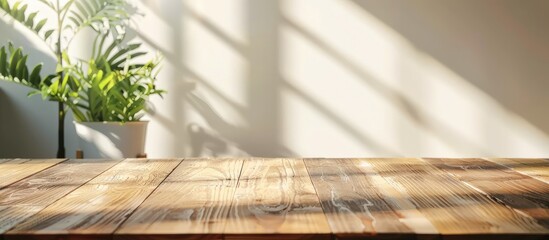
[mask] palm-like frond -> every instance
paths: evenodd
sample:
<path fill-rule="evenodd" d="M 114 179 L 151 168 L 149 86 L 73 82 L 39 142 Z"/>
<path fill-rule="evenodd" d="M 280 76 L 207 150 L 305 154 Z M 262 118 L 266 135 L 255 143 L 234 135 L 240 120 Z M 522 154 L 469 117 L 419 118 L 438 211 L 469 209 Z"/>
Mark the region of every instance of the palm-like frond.
<path fill-rule="evenodd" d="M 93 45 L 92 54 L 92 58 L 95 59 L 97 64 L 101 64 L 97 68 L 103 68 L 102 64 L 106 64 L 110 68 L 113 70 L 123 70 L 124 68 L 133 69 L 144 66 L 141 64 L 136 64 L 129 61 L 135 59 L 139 57 L 147 54 L 148 53 L 139 50 L 142 44 L 140 43 L 134 43 L 126 45 L 125 46 L 122 44 L 125 37 L 124 33 L 120 38 L 112 40 L 109 44 L 107 39 L 110 35 L 112 38 L 112 33 L 110 34 L 104 34 L 98 35 Z M 99 60 L 105 60 L 104 62 Z"/>
<path fill-rule="evenodd" d="M 34 32 L 39 36 L 45 41 L 49 39 L 54 31 L 53 29 L 43 29 L 47 22 L 47 18 L 37 18 L 38 11 L 29 13 L 27 9 L 28 5 L 24 4 L 20 1 L 15 2 L 12 7 L 7 0 L 0 0 L 0 8 L 6 13 L 26 27 Z M 45 0 L 40 1 L 46 2 Z"/>
<path fill-rule="evenodd" d="M 24 54 L 22 48 L 15 48 L 12 43 L 9 43 L 7 47 L 0 47 L 0 80 L 4 80 L 20 84 L 35 89 L 27 95 L 42 94 L 43 98 L 55 101 L 66 102 L 70 96 L 74 96 L 75 91 L 77 91 L 79 87 L 79 82 L 74 79 L 71 75 L 64 75 L 63 77 L 58 73 L 51 74 L 44 78 L 41 77 L 43 64 L 38 64 L 29 70 L 27 61 L 28 55 Z"/>
<path fill-rule="evenodd" d="M 24 54 L 22 48 L 14 48 L 13 44 L 9 43 L 7 48 L 2 46 L 0 49 L 0 78 L 5 80 L 14 82 L 39 90 L 41 89 L 42 77 L 41 79 L 40 73 L 42 68 L 42 64 L 36 65 L 30 72 L 27 66 L 28 55 Z"/>
<path fill-rule="evenodd" d="M 86 27 L 91 27 L 96 31 L 100 31 L 102 27 L 108 29 L 112 26 L 124 24 L 124 23 L 130 16 L 127 11 L 127 2 L 124 0 L 71 0 L 65 5 L 67 13 L 66 17 L 69 20 L 63 28 L 69 28 L 76 32 L 77 32 Z"/>

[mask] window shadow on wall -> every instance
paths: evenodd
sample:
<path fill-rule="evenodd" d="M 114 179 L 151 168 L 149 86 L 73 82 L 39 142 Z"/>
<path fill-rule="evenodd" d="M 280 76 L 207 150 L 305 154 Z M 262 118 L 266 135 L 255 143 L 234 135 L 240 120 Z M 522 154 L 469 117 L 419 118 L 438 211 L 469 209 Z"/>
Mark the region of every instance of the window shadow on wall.
<path fill-rule="evenodd" d="M 197 72 L 185 64 L 184 56 L 174 54 L 172 50 L 164 49 L 163 53 L 169 61 L 179 67 L 178 71 L 183 77 L 197 82 L 196 88 L 183 89 L 184 94 L 181 99 L 205 119 L 207 126 L 180 118 L 166 120 L 163 124 L 170 124 L 170 128 L 184 129 L 190 141 L 192 157 L 206 154 L 217 156 L 234 153 L 230 148 L 237 148 L 245 154 L 255 156 L 275 157 L 296 156 L 290 149 L 282 144 L 282 120 L 281 91 L 286 90 L 296 95 L 360 145 L 376 154 L 387 156 L 399 156 L 403 154 L 376 141 L 374 136 L 368 136 L 348 123 L 346 119 L 353 116 L 340 116 L 310 97 L 307 93 L 293 85 L 289 79 L 283 79 L 280 73 L 280 30 L 282 26 L 292 28 L 313 45 L 335 60 L 348 71 L 362 80 L 370 88 L 375 90 L 419 127 L 434 134 L 448 145 L 470 152 L 489 154 L 488 150 L 474 144 L 455 130 L 434 118 L 427 116 L 414 106 L 406 96 L 384 84 L 321 39 L 284 16 L 280 9 L 280 1 L 257 1 L 247 0 L 246 20 L 248 31 L 248 44 L 244 45 L 233 39 L 220 28 L 183 5 L 178 5 L 184 13 L 182 17 L 193 18 L 206 30 L 243 57 L 248 62 L 247 87 L 247 103 L 245 107 L 240 105 L 224 94 Z M 246 126 L 237 126 L 232 124 L 216 111 L 216 107 L 203 95 L 199 92 L 204 90 L 212 94 L 245 118 Z M 177 38 L 173 40 L 174 45 L 181 45 L 181 32 L 176 32 Z M 155 48 L 162 49 L 145 36 L 139 36 Z M 181 46 L 174 47 L 177 53 L 181 51 Z M 178 140 L 173 147 L 184 144 Z M 176 132 L 176 136 L 183 136 L 183 132 Z M 179 127 L 183 123 L 187 128 Z"/>
<path fill-rule="evenodd" d="M 475 144 L 450 126 L 439 120 L 435 116 L 430 116 L 412 102 L 410 98 L 398 90 L 393 88 L 374 76 L 334 48 L 313 33 L 295 23 L 291 20 L 287 18 L 283 18 L 283 23 L 298 33 L 310 43 L 330 57 L 363 82 L 367 87 L 372 89 L 381 96 L 418 127 L 431 134 L 449 146 L 469 152 L 475 152 L 484 155 L 490 155 L 489 151 Z M 393 154 L 397 152 L 396 150 L 391 150 L 371 140 L 364 141 L 368 137 L 358 134 L 357 130 L 337 119 L 341 117 L 329 112 L 326 108 L 307 97 L 306 93 L 292 86 L 290 81 L 286 81 L 285 86 L 303 98 L 317 109 L 321 110 L 324 115 L 328 117 L 342 129 L 346 131 L 365 146 L 372 147 L 379 153 L 385 156 Z"/>
<path fill-rule="evenodd" d="M 549 62 L 549 32 L 546 25 L 549 20 L 549 2 L 541 0 L 530 1 L 526 4 L 520 1 L 504 0 L 495 2 L 491 1 L 475 1 L 474 5 L 466 1 L 451 1 L 421 0 L 399 1 L 397 5 L 392 1 L 348 0 L 364 11 L 371 14 L 404 37 L 416 47 L 439 61 L 501 104 L 510 111 L 522 117 L 544 133 L 549 133 L 549 112 L 546 104 L 549 100 L 546 91 L 549 87 L 547 62 Z M 494 132 L 486 132 L 488 136 Z"/>
<path fill-rule="evenodd" d="M 284 14 L 281 8 L 281 1 L 266 1 L 246 0 L 244 15 L 247 31 L 246 42 L 237 41 L 223 28 L 186 6 L 186 1 L 179 1 L 172 10 L 177 19 L 165 18 L 166 23 L 175 29 L 170 49 L 163 49 L 145 35 L 140 35 L 149 45 L 162 50 L 167 60 L 178 68 L 174 72 L 175 80 L 182 82 L 189 81 L 197 83 L 169 91 L 181 93 L 175 100 L 182 104 L 173 104 L 175 116 L 157 119 L 174 131 L 177 141 L 171 143 L 175 149 L 189 143 L 191 151 L 188 155 L 197 156 L 209 155 L 218 156 L 238 154 L 269 157 L 298 156 L 284 142 L 285 119 L 282 92 L 290 92 L 332 125 L 373 155 L 392 156 L 402 156 L 402 151 L 377 140 L 375 136 L 367 135 L 351 121 L 354 116 L 341 114 L 318 101 L 306 90 L 294 84 L 292 79 L 281 75 L 281 52 L 285 49 L 281 44 L 281 28 L 287 28 L 296 33 L 310 45 L 327 56 L 396 109 L 414 127 L 440 141 L 450 149 L 463 153 L 474 153 L 478 155 L 493 155 L 494 149 L 454 128 L 446 120 L 428 113 L 425 108 L 428 104 L 417 104 L 411 95 L 394 88 L 381 79 L 317 34 Z M 450 16 L 440 15 L 449 12 L 439 11 L 443 3 L 457 4 L 456 12 L 469 9 L 458 1 L 449 1 L 445 3 L 413 1 L 399 2 L 351 0 L 345 0 L 341 3 L 350 3 L 358 9 L 376 18 L 407 40 L 420 52 L 433 58 L 504 105 L 511 114 L 516 113 L 547 133 L 549 129 L 549 114 L 542 108 L 547 97 L 542 93 L 545 82 L 535 78 L 528 84 L 515 88 L 509 87 L 518 84 L 517 74 L 528 68 L 521 65 L 519 70 L 513 69 L 512 64 L 519 64 L 520 56 L 501 64 L 502 55 L 493 52 L 506 52 L 501 49 L 506 44 L 482 50 L 482 46 L 466 46 L 478 42 L 477 36 L 458 35 L 484 26 L 474 26 L 483 10 L 473 11 L 473 18 L 445 22 Z M 245 104 L 240 103 L 224 93 L 214 82 L 225 79 L 211 79 L 192 67 L 187 61 L 183 47 L 185 28 L 175 24 L 182 19 L 191 19 L 247 63 Z M 400 137 L 404 139 L 400 145 L 416 145 L 404 149 L 414 152 L 426 151 L 419 141 L 411 143 L 415 136 L 409 137 L 405 131 Z M 244 124 L 232 123 L 230 118 L 220 113 L 220 106 L 229 108 L 243 119 Z M 188 109 L 199 114 L 203 122 L 186 119 Z M 530 53 L 545 63 L 549 54 L 542 49 L 541 53 Z M 486 135 L 491 137 L 495 128 L 487 126 Z M 487 57 L 479 62 L 468 61 L 478 56 Z M 527 47 L 519 47 L 512 51 L 532 51 Z M 514 102 L 515 98 L 527 93 L 531 95 Z M 491 34 L 487 33 L 485 41 L 489 41 Z M 488 125 L 495 120 L 490 120 L 482 124 Z M 533 66 L 539 74 L 539 66 Z M 293 120 L 301 116 L 291 116 Z M 494 57 L 498 60 L 489 63 Z M 477 118 L 486 118 L 486 114 Z M 498 68 L 498 72 L 490 71 Z"/>
<path fill-rule="evenodd" d="M 242 46 L 232 39 L 221 29 L 204 19 L 198 20 L 203 27 L 244 57 L 248 63 L 247 90 L 248 107 L 243 109 L 231 101 L 218 90 L 190 69 L 186 69 L 199 84 L 225 101 L 243 115 L 247 123 L 247 127 L 240 128 L 226 122 L 221 115 L 216 113 L 215 109 L 207 100 L 196 93 L 189 93 L 187 97 L 190 103 L 206 120 L 211 128 L 219 134 L 219 138 L 215 139 L 215 133 L 208 133 L 206 129 L 193 125 L 194 132 L 198 132 L 193 140 L 193 144 L 200 145 L 207 145 L 205 138 L 212 142 L 221 142 L 226 141 L 233 143 L 246 153 L 253 156 L 276 157 L 298 156 L 281 143 L 283 130 L 282 121 L 284 117 L 281 104 L 281 91 L 289 90 L 300 96 L 312 107 L 318 110 L 323 116 L 366 148 L 383 155 L 398 155 L 395 151 L 383 146 L 367 136 L 361 134 L 359 130 L 346 123 L 346 121 L 290 85 L 288 81 L 281 76 L 279 63 L 280 59 L 280 29 L 284 22 L 280 7 L 280 1 L 257 1 L 247 0 L 246 20 L 248 31 L 248 46 Z M 217 144 L 221 149 L 225 149 L 222 144 Z M 191 18 L 199 15 L 190 13 Z M 301 116 L 291 116 L 297 118 Z"/>

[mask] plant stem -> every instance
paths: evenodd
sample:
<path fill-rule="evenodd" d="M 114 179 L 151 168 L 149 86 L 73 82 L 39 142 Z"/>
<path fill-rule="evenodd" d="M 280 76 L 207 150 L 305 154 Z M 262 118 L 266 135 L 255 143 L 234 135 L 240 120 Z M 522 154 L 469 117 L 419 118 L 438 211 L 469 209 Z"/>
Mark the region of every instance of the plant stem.
<path fill-rule="evenodd" d="M 58 102 L 58 143 L 57 158 L 65 158 L 66 154 L 65 152 L 64 141 L 64 121 L 66 113 L 65 108 L 64 110 L 64 105 L 62 102 Z"/>
<path fill-rule="evenodd" d="M 59 99 L 58 106 L 58 143 L 57 158 L 65 158 L 66 154 L 65 155 L 64 134 L 64 122 L 66 113 L 64 108 L 64 104 Z M 57 46 L 56 53 L 58 64 L 61 66 L 63 66 L 62 52 L 61 45 L 62 19 L 61 21 L 61 6 L 59 0 L 57 0 L 57 17 L 58 23 Z M 63 79 L 63 74 L 62 70 L 59 74 L 59 79 L 58 84 L 61 84 L 61 80 Z"/>

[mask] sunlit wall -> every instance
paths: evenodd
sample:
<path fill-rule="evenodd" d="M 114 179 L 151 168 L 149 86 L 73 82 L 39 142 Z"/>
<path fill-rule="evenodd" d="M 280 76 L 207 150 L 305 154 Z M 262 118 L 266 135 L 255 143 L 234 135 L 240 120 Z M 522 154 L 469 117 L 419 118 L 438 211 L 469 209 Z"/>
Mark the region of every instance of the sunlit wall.
<path fill-rule="evenodd" d="M 147 148 L 150 157 L 231 156 L 375 157 L 380 156 L 432 156 L 465 157 L 480 156 L 545 157 L 549 155 L 549 112 L 546 107 L 549 97 L 545 92 L 549 85 L 549 14 L 549 1 L 482 0 L 474 1 L 446 0 L 371 1 L 359 0 L 144 0 L 132 1 L 144 15 L 134 18 L 132 34 L 144 41 L 151 52 L 159 51 L 165 56 L 159 84 L 169 92 L 165 97 L 152 99 Z M 52 157 L 55 152 L 55 106 L 36 99 L 26 99 L 23 88 L 0 82 L 0 146 L 0 157 Z M 0 23 L 1 43 L 11 39 L 40 53 L 40 46 L 24 37 L 29 34 L 7 20 Z M 69 156 L 74 154 L 74 128 L 69 123 L 67 130 Z M 52 62 L 48 57 L 39 55 L 38 61 Z M 80 38 L 81 46 L 87 46 L 86 38 Z M 41 147 L 27 147 L 39 143 Z"/>

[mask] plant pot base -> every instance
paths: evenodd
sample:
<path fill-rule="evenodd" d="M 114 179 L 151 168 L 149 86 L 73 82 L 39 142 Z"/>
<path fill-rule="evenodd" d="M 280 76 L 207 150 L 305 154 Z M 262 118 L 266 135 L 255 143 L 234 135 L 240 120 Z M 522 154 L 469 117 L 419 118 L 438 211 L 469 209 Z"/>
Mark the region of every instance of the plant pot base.
<path fill-rule="evenodd" d="M 144 151 L 146 132 L 148 122 L 143 121 L 141 122 L 129 122 L 125 123 L 113 122 L 75 122 L 76 131 L 79 138 L 79 150 L 82 153 L 80 157 L 85 158 L 117 159 L 126 158 L 132 158 L 146 156 Z M 78 158 L 78 150 L 77 155 Z"/>
<path fill-rule="evenodd" d="M 78 159 L 84 159 L 84 152 L 81 150 L 77 150 L 75 154 L 77 160 Z M 147 154 L 145 153 L 141 154 L 137 154 L 136 158 L 147 158 Z"/>

